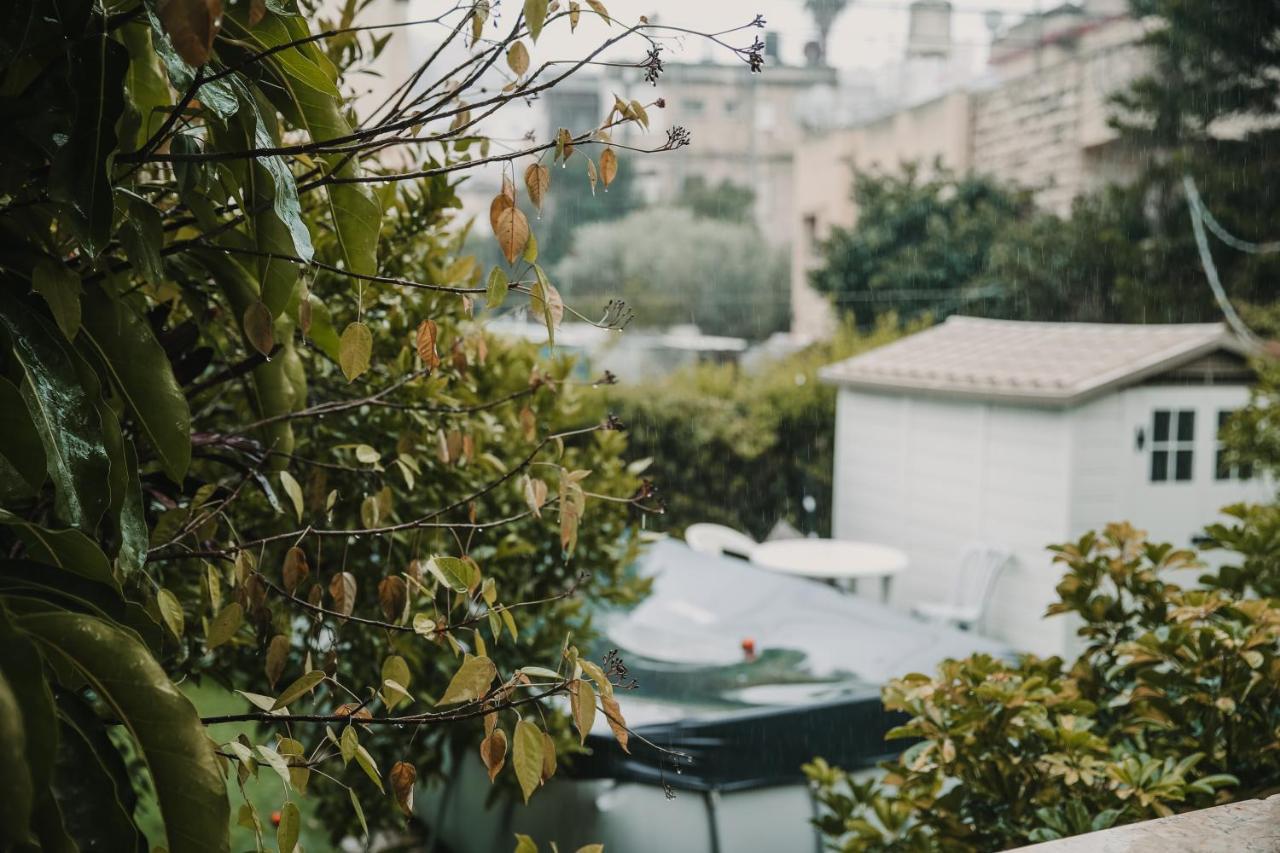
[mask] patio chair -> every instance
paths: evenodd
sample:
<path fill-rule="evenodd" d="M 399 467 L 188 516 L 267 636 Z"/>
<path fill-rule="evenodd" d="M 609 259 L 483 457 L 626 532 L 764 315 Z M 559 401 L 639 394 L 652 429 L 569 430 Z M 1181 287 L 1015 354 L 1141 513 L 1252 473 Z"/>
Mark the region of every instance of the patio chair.
<path fill-rule="evenodd" d="M 962 556 L 951 599 L 946 602 L 916 602 L 911 609 L 915 616 L 931 622 L 956 626 L 964 630 L 981 630 L 999 576 L 1012 558 L 1010 551 L 975 543 L 967 548 Z"/>
<path fill-rule="evenodd" d="M 695 523 L 686 528 L 685 541 L 691 549 L 698 552 L 747 558 L 758 543 L 749 536 L 734 529 L 723 525 L 711 523 Z"/>

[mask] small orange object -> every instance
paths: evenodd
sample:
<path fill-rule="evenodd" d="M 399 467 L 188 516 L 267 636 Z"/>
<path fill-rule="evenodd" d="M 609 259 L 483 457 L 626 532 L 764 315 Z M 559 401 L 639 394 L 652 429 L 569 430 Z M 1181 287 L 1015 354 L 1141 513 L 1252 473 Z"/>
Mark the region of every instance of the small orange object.
<path fill-rule="evenodd" d="M 754 661 L 756 657 L 756 648 L 754 639 L 748 637 L 743 639 L 741 642 L 741 647 L 747 661 Z"/>
<path fill-rule="evenodd" d="M 273 825 L 278 828 L 281 822 L 281 812 L 278 810 L 276 810 L 271 813 L 271 821 Z"/>

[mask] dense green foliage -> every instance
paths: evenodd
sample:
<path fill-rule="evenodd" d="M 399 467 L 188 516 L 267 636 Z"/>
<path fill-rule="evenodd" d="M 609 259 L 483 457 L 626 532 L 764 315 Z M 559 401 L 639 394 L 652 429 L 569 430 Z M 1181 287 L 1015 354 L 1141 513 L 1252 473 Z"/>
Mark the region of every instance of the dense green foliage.
<path fill-rule="evenodd" d="M 857 175 L 852 192 L 860 214 L 855 227 L 835 230 L 824 246 L 825 264 L 812 275 L 815 288 L 832 296 L 836 306 L 865 320 L 890 311 L 904 317 L 957 313 L 1027 320 L 1149 323 L 1214 321 L 1221 318 L 1196 249 L 1181 182 L 1184 175 L 1193 176 L 1210 211 L 1227 230 L 1247 240 L 1272 241 L 1280 209 L 1280 187 L 1274 179 L 1279 160 L 1280 77 L 1275 74 L 1280 17 L 1275 5 L 1244 0 L 1212 4 L 1187 0 L 1133 0 L 1134 14 L 1152 16 L 1147 45 L 1155 70 L 1115 97 L 1114 121 L 1122 131 L 1121 143 L 1140 158 L 1136 179 L 1125 186 L 1108 186 L 1077 199 L 1066 216 L 1031 211 L 1024 188 L 1003 187 L 982 176 L 942 174 L 925 181 L 911 168 L 903 176 Z M 1214 258 L 1229 296 L 1237 303 L 1272 304 L 1279 293 L 1280 255 L 1248 255 L 1214 242 Z"/>
<path fill-rule="evenodd" d="M 1141 532 L 1121 523 L 1054 549 L 1066 572 L 1049 612 L 1077 617 L 1085 649 L 1074 663 L 1025 657 L 1014 664 L 982 656 L 942 663 L 936 675 L 912 674 L 891 682 L 884 690 L 885 706 L 911 717 L 889 736 L 916 739 L 879 780 L 860 781 L 818 759 L 806 767 L 824 810 L 817 822 L 833 848 L 852 851 L 994 851 L 1270 792 L 1280 777 L 1280 611 L 1269 595 L 1276 587 L 1280 518 L 1272 508 L 1237 508 L 1237 522 L 1209 531 L 1231 554 L 1206 589 L 1184 590 L 1163 576 L 1194 564 L 1195 554 L 1147 542 Z"/>
<path fill-rule="evenodd" d="M 567 720 L 545 700 L 570 694 L 582 737 L 599 702 L 620 742 L 627 734 L 613 691 L 616 674 L 579 657 L 573 644 L 590 636 L 587 601 L 633 602 L 645 589 L 620 574 L 635 552 L 634 524 L 652 492 L 624 463 L 625 441 L 589 384 L 574 383 L 570 361 L 492 339 L 472 319 L 478 299 L 495 310 L 508 300 L 532 311 L 552 337 L 564 306 L 538 260 L 517 168 L 529 186 L 561 160 L 579 170 L 589 150 L 604 185 L 618 179 L 608 128 L 644 117 L 643 103 L 620 104 L 595 128 L 576 128 L 498 157 L 506 179 L 488 222 L 504 259 L 490 274 L 466 252 L 455 182 L 491 155 L 470 111 L 483 96 L 493 109 L 555 84 L 529 70 L 528 50 L 544 26 L 573 26 L 582 8 L 550 13 L 546 0 L 529 0 L 489 39 L 490 2 L 460 3 L 426 24 L 471 55 L 449 84 L 427 56 L 412 91 L 356 117 L 346 80 L 380 52 L 388 33 L 350 28 L 357 3 L 325 22 L 310 2 L 127 1 L 107 9 L 84 1 L 14 0 L 0 10 L 0 343 L 0 644 L 0 848 L 226 851 L 233 817 L 263 847 L 294 850 L 306 795 L 334 837 L 404 825 L 415 784 L 484 738 L 483 760 L 527 800 L 571 745 Z M 233 687 L 239 711 L 203 717 L 178 684 Z M 233 809 L 228 793 L 254 776 L 276 777 L 280 823 L 274 834 L 256 789 Z M 402 174 L 371 155 L 394 145 L 418 170 Z M 496 95 L 481 76 L 499 60 L 509 85 Z"/>
<path fill-rule="evenodd" d="M 861 334 L 845 328 L 831 341 L 753 368 L 707 364 L 686 368 L 660 380 L 630 386 L 620 385 L 609 394 L 609 404 L 627 425 L 631 449 L 635 456 L 654 459 L 647 473 L 662 485 L 668 511 L 661 520 L 649 519 L 677 532 L 696 522 L 719 522 L 762 538 L 781 519 L 802 531 L 831 535 L 831 481 L 834 461 L 835 389 L 819 381 L 816 372 L 823 366 L 894 339 L 897 323 L 889 319 L 875 332 Z M 814 498 L 814 512 L 804 509 L 805 496 Z"/>

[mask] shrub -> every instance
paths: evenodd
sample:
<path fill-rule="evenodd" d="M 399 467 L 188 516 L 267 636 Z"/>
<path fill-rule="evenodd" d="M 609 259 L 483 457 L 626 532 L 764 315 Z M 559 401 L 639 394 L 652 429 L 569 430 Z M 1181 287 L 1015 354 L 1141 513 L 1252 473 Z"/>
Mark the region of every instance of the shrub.
<path fill-rule="evenodd" d="M 879 851 L 1000 850 L 1261 794 L 1280 780 L 1280 606 L 1256 592 L 1271 585 L 1280 519 L 1271 508 L 1232 508 L 1239 525 L 1212 527 L 1210 533 L 1239 556 L 1240 566 L 1225 566 L 1208 589 L 1184 590 L 1164 579 L 1166 572 L 1196 565 L 1196 554 L 1145 541 L 1145 534 L 1122 522 L 1052 549 L 1067 571 L 1048 614 L 1074 614 L 1085 649 L 1074 663 L 1025 656 L 1013 664 L 982 655 L 943 663 L 934 677 L 914 673 L 891 682 L 883 692 L 886 707 L 907 713 L 911 719 L 888 736 L 916 740 L 898 759 L 885 763 L 883 779 L 862 782 L 818 759 L 804 766 L 824 811 L 815 821 L 833 849 Z"/>

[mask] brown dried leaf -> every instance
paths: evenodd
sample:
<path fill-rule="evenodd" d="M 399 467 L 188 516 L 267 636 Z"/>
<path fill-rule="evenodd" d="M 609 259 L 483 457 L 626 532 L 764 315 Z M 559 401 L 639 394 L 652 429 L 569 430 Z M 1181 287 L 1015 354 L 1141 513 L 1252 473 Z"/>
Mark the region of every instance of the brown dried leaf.
<path fill-rule="evenodd" d="M 524 437 L 526 441 L 531 442 L 535 440 L 536 436 L 536 419 L 531 409 L 526 406 L 519 412 L 519 417 Z"/>
<path fill-rule="evenodd" d="M 288 638 L 284 634 L 274 636 L 268 646 L 265 665 L 265 671 L 269 684 L 273 689 L 283 673 L 287 660 L 290 645 Z"/>
<path fill-rule="evenodd" d="M 596 696 L 594 689 L 588 681 L 579 679 L 575 687 L 570 693 L 572 717 L 580 735 L 580 743 L 584 744 L 594 721 L 596 710 L 595 702 Z"/>
<path fill-rule="evenodd" d="M 618 166 L 618 159 L 612 148 L 605 148 L 600 157 L 600 178 L 603 186 L 607 189 L 616 177 Z"/>
<path fill-rule="evenodd" d="M 598 180 L 598 174 L 596 164 L 587 156 L 587 171 L 590 187 L 594 197 Z"/>
<path fill-rule="evenodd" d="M 512 208 L 515 206 L 514 193 L 514 189 L 509 195 L 506 191 L 504 186 L 504 191 L 495 196 L 490 205 L 490 217 L 491 227 L 496 235 L 499 227 L 498 223 L 499 217 L 503 212 Z"/>
<path fill-rule="evenodd" d="M 501 251 L 509 264 L 514 264 L 515 260 L 522 254 L 530 236 L 530 229 L 528 221 L 524 213 L 513 205 L 499 214 L 495 231 Z"/>
<path fill-rule="evenodd" d="M 607 722 L 623 752 L 629 753 L 628 743 L 629 735 L 624 718 L 621 712 L 619 704 L 613 696 L 607 695 L 602 695 L 601 700 Z"/>
<path fill-rule="evenodd" d="M 402 577 L 393 575 L 384 578 L 379 584 L 378 589 L 379 602 L 386 620 L 390 622 L 398 622 L 403 613 L 408 599 L 407 586 Z"/>
<path fill-rule="evenodd" d="M 310 571 L 305 553 L 300 547 L 292 547 L 286 553 L 282 571 L 283 587 L 290 595 L 295 594 L 296 590 L 309 575 Z"/>
<path fill-rule="evenodd" d="M 394 764 L 389 773 L 389 779 L 392 792 L 402 812 L 407 816 L 413 816 L 413 790 L 417 777 L 416 767 L 409 762 L 399 761 Z"/>
<path fill-rule="evenodd" d="M 491 783 L 495 780 L 497 775 L 504 766 L 508 746 L 506 734 L 502 729 L 494 728 L 484 739 L 480 746 L 480 752 L 481 758 L 488 772 Z"/>
<path fill-rule="evenodd" d="M 334 715 L 340 717 L 352 717 L 356 720 L 367 720 L 372 719 L 372 714 L 367 708 L 359 706 L 357 703 L 345 703 L 334 709 Z"/>
<path fill-rule="evenodd" d="M 348 572 L 341 572 L 334 575 L 329 584 L 329 591 L 332 602 L 332 610 L 344 616 L 349 616 L 353 612 L 357 588 L 355 576 Z"/>
<path fill-rule="evenodd" d="M 541 779 L 544 784 L 549 779 L 555 774 L 557 767 L 557 759 L 555 741 L 548 733 L 544 731 L 543 736 L 544 741 L 543 746 L 543 763 Z"/>
<path fill-rule="evenodd" d="M 265 16 L 267 10 L 265 0 L 250 0 L 249 13 L 248 17 L 250 26 L 256 26 Z"/>
<path fill-rule="evenodd" d="M 175 50 L 184 61 L 195 68 L 208 62 L 211 56 L 213 42 L 219 28 L 223 13 L 221 0 L 161 0 L 156 8 L 163 29 L 170 36 Z"/>
<path fill-rule="evenodd" d="M 425 319 L 419 325 L 416 336 L 416 346 L 418 354 L 427 370 L 433 371 L 440 365 L 441 360 L 437 351 L 438 328 L 435 322 L 429 319 Z"/>
<path fill-rule="evenodd" d="M 545 194 L 549 188 L 551 179 L 550 170 L 544 165 L 540 163 L 532 163 L 527 167 L 524 177 L 525 183 L 530 199 L 537 208 L 541 210 Z"/>
<path fill-rule="evenodd" d="M 271 312 L 260 299 L 251 304 L 246 310 L 243 317 L 243 327 L 245 336 L 251 346 L 264 356 L 269 356 L 274 346 L 273 324 Z"/>

